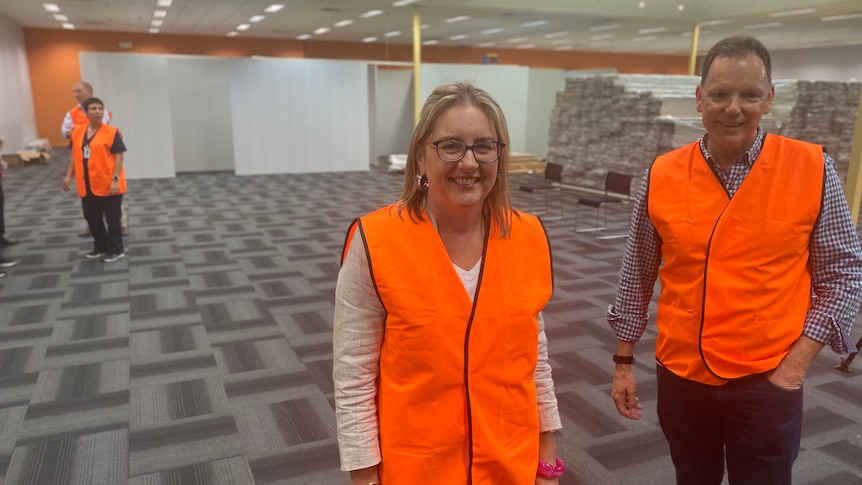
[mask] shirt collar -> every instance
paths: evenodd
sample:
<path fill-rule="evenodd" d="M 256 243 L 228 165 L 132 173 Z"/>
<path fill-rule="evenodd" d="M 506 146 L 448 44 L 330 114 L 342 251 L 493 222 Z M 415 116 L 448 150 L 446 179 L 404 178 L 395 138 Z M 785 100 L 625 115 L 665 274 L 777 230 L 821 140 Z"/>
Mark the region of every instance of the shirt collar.
<path fill-rule="evenodd" d="M 757 135 L 754 142 L 751 147 L 734 161 L 734 164 L 746 164 L 750 167 L 758 157 L 762 149 L 765 133 L 761 126 L 758 126 L 757 131 Z M 707 143 L 709 139 L 708 133 L 704 133 L 699 142 L 699 146 L 704 159 L 708 161 L 711 165 L 716 165 L 715 161 L 709 153 L 707 149 Z"/>

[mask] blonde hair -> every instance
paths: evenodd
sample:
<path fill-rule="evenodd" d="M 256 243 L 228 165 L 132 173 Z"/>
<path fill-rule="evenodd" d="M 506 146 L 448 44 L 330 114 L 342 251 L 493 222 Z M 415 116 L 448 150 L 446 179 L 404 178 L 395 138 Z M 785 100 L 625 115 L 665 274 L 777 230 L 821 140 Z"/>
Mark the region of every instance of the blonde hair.
<path fill-rule="evenodd" d="M 419 120 L 414 130 L 406 163 L 404 185 L 398 205 L 399 214 L 406 209 L 411 220 L 424 220 L 423 212 L 425 193 L 417 188 L 417 178 L 419 174 L 418 159 L 424 147 L 427 137 L 435 128 L 436 121 L 450 108 L 458 106 L 472 106 L 481 110 L 487 117 L 495 134 L 495 139 L 504 144 L 497 166 L 497 179 L 491 191 L 485 199 L 483 209 L 493 228 L 499 231 L 499 237 L 508 237 L 511 227 L 511 202 L 508 183 L 509 147 L 509 134 L 504 114 L 499 106 L 488 93 L 466 82 L 438 86 L 427 99 L 420 113 Z"/>

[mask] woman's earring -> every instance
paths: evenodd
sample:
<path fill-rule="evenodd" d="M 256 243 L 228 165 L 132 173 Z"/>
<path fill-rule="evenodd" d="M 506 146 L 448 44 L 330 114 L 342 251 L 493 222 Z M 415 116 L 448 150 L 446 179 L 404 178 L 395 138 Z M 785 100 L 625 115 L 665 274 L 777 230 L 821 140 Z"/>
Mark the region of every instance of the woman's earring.
<path fill-rule="evenodd" d="M 423 192 L 428 190 L 429 184 L 428 179 L 426 174 L 422 173 L 423 174 L 417 174 L 417 187 L 419 191 L 423 191 Z"/>

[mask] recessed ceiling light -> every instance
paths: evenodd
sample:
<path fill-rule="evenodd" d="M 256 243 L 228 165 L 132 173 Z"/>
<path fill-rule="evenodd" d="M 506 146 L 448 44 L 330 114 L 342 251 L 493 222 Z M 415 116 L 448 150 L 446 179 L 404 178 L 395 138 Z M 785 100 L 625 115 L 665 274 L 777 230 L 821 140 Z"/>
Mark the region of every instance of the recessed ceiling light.
<path fill-rule="evenodd" d="M 69 20 L 67 16 L 62 14 L 54 14 L 53 17 L 56 20 L 61 22 L 65 22 Z"/>
<path fill-rule="evenodd" d="M 311 34 L 302 34 L 296 37 L 299 40 L 307 40 L 311 38 L 312 37 Z"/>
<path fill-rule="evenodd" d="M 156 27 L 161 27 L 163 24 L 163 20 L 159 19 L 155 19 L 151 21 L 151 26 Z"/>
<path fill-rule="evenodd" d="M 161 31 L 157 28 L 150 28 L 148 32 L 152 34 L 160 33 L 158 32 Z"/>
<path fill-rule="evenodd" d="M 237 36 L 238 34 L 238 32 L 236 31 L 231 31 L 226 34 L 226 36 L 231 37 Z"/>
<path fill-rule="evenodd" d="M 677 7 L 678 11 L 682 12 L 683 11 L 684 11 L 685 6 L 683 4 L 679 4 Z"/>
<path fill-rule="evenodd" d="M 157 0 L 157 6 L 162 7 L 170 7 L 172 3 L 173 0 Z"/>
<path fill-rule="evenodd" d="M 456 35 L 449 37 L 449 39 L 455 41 L 464 39 L 468 37 L 468 35 L 464 34 L 458 34 L 460 35 Z"/>
<path fill-rule="evenodd" d="M 544 20 L 537 20 L 539 21 L 534 21 L 523 23 L 522 26 L 526 28 L 535 27 L 546 25 L 548 24 L 548 21 Z"/>
<path fill-rule="evenodd" d="M 392 3 L 393 6 L 400 7 L 408 5 L 416 2 L 419 0 L 398 0 Z"/>
<path fill-rule="evenodd" d="M 589 28 L 590 31 L 598 31 L 611 30 L 619 28 L 619 24 L 607 24 L 603 25 L 595 26 Z"/>
<path fill-rule="evenodd" d="M 822 17 L 821 20 L 824 21 L 833 21 L 853 19 L 862 17 L 862 13 L 853 13 L 855 14 L 850 14 L 830 16 Z"/>
<path fill-rule="evenodd" d="M 422 42 L 422 45 L 435 45 L 439 44 L 439 40 L 428 40 Z"/>
<path fill-rule="evenodd" d="M 550 39 L 551 38 L 559 37 L 569 35 L 570 31 L 559 31 L 561 32 L 557 32 L 546 34 L 545 33 L 545 37 Z"/>
<path fill-rule="evenodd" d="M 316 29 L 312 32 L 317 35 L 322 35 L 327 33 L 331 30 L 330 29 L 326 27 L 323 27 Z"/>
<path fill-rule="evenodd" d="M 384 33 L 385 38 L 386 37 L 394 37 L 402 34 L 402 32 L 400 31 L 391 31 Z"/>
<path fill-rule="evenodd" d="M 274 13 L 279 11 L 285 6 L 282 4 L 272 4 L 264 9 L 265 12 L 270 13 Z"/>
<path fill-rule="evenodd" d="M 516 48 L 519 49 L 527 49 L 535 47 L 535 44 L 529 43 L 527 44 L 518 45 Z"/>
<path fill-rule="evenodd" d="M 487 35 L 489 35 L 502 32 L 505 30 L 501 28 L 493 28 L 491 29 L 484 30 L 480 33 Z"/>
<path fill-rule="evenodd" d="M 249 18 L 249 22 L 255 23 L 263 21 L 265 18 L 265 16 L 263 15 L 255 15 Z"/>
<path fill-rule="evenodd" d="M 747 30 L 760 29 L 776 27 L 781 26 L 781 22 L 771 22 L 765 23 L 746 25 L 742 27 Z"/>
<path fill-rule="evenodd" d="M 655 33 L 666 32 L 668 29 L 664 27 L 660 27 L 656 28 L 652 28 L 644 29 L 637 30 L 638 34 L 650 34 Z"/>
<path fill-rule="evenodd" d="M 353 23 L 353 20 L 347 19 L 335 23 L 334 26 L 337 27 L 342 27 L 350 25 Z"/>
<path fill-rule="evenodd" d="M 250 28 L 250 25 L 248 24 L 241 24 L 236 27 L 236 30 L 241 31 L 242 31 L 246 30 Z"/>
<path fill-rule="evenodd" d="M 377 37 L 371 36 L 372 37 L 367 37 L 362 39 L 362 42 L 365 43 L 369 43 L 374 42 L 378 40 Z"/>
<path fill-rule="evenodd" d="M 153 14 L 154 17 L 157 18 L 165 18 L 167 14 L 167 11 L 163 10 L 155 10 Z"/>
<path fill-rule="evenodd" d="M 383 10 L 372 10 L 361 14 L 360 15 L 361 18 L 368 18 L 376 16 L 383 14 Z"/>
<path fill-rule="evenodd" d="M 465 15 L 461 15 L 461 16 L 452 17 L 444 20 L 444 22 L 449 23 L 454 23 L 462 21 L 465 21 L 470 19 L 470 17 Z"/>
<path fill-rule="evenodd" d="M 642 9 L 645 8 L 646 4 L 646 2 L 645 1 L 641 1 L 638 3 L 638 7 Z"/>
<path fill-rule="evenodd" d="M 64 29 L 68 29 L 71 30 L 75 29 L 75 28 L 74 24 L 70 23 L 63 23 L 61 24 Z"/>
<path fill-rule="evenodd" d="M 802 9 L 792 10 L 780 12 L 775 12 L 770 14 L 771 17 L 780 17 L 800 15 L 811 13 L 815 12 L 817 10 L 813 8 L 806 8 Z"/>
<path fill-rule="evenodd" d="M 60 12 L 60 8 L 57 4 L 49 3 L 43 3 L 42 5 L 45 10 L 53 13 Z"/>

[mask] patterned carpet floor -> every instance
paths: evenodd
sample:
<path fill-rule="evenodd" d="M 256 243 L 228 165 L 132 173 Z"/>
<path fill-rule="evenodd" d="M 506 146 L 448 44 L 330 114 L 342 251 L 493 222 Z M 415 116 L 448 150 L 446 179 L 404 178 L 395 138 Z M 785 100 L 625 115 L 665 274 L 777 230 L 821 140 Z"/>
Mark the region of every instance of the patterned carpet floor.
<path fill-rule="evenodd" d="M 60 190 L 66 157 L 61 152 L 50 163 L 9 169 L 4 175 L 7 236 L 21 243 L 4 249 L 4 256 L 21 260 L 0 283 L 0 485 L 83 484 L 347 484 L 347 474 L 339 470 L 334 420 L 331 351 L 333 295 L 345 231 L 350 219 L 396 200 L 404 176 L 376 168 L 366 172 L 238 177 L 227 173 L 182 174 L 172 179 L 130 180 L 126 203 L 131 227 L 126 258 L 114 263 L 85 260 L 92 241 L 76 236 L 84 225 L 78 197 Z M 565 429 L 557 435 L 558 451 L 570 467 L 561 484 L 673 484 L 673 470 L 655 412 L 654 327 L 650 327 L 637 349 L 636 374 L 645 417 L 631 422 L 617 415 L 610 398 L 615 340 L 604 318 L 607 305 L 613 300 L 625 238 L 597 239 L 595 235 L 624 235 L 629 205 L 617 203 L 609 209 L 607 231 L 575 233 L 574 214 L 579 191 L 562 190 L 563 217 L 557 219 L 556 193 L 551 193 L 546 223 L 553 249 L 556 294 L 545 310 L 555 382 Z M 813 485 L 862 484 L 862 358 L 850 374 L 835 370 L 840 357 L 825 349 L 813 365 L 806 380 L 804 437 L 793 483 Z M 516 188 L 537 175 L 517 175 L 511 180 L 518 206 L 527 209 L 529 196 Z M 578 224 L 588 225 L 596 214 L 587 208 Z M 536 194 L 536 207 L 544 207 L 542 194 Z"/>

